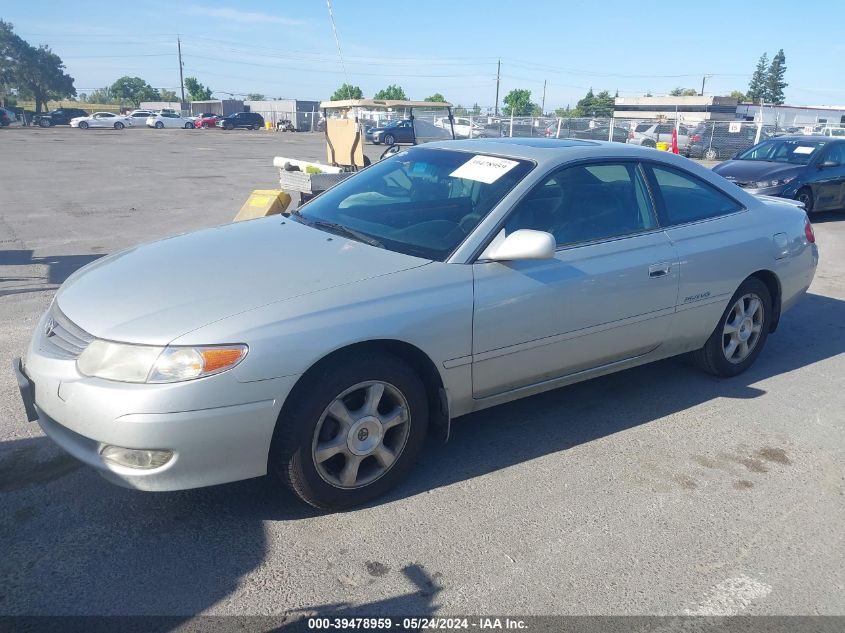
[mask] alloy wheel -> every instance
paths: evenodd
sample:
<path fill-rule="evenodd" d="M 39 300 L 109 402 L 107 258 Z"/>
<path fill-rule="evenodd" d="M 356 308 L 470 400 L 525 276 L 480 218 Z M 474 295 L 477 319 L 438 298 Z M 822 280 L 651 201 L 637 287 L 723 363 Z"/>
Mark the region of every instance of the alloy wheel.
<path fill-rule="evenodd" d="M 336 488 L 349 489 L 358 488 L 371 484 L 389 471 L 398 460 L 407 442 L 411 426 L 410 409 L 405 396 L 393 385 L 380 381 L 368 381 L 354 385 L 335 397 L 322 414 L 316 426 L 312 444 L 312 459 L 318 473 L 323 480 Z"/>
<path fill-rule="evenodd" d="M 757 295 L 750 293 L 739 298 L 734 304 L 727 315 L 723 329 L 723 351 L 726 359 L 731 363 L 738 364 L 742 362 L 752 353 L 760 339 L 764 318 L 764 312 L 763 303 Z"/>

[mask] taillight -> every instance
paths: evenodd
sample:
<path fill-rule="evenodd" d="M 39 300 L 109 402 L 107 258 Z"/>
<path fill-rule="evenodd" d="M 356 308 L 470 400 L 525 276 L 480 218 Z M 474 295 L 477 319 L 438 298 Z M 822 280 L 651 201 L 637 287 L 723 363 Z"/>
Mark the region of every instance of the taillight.
<path fill-rule="evenodd" d="M 699 134 L 693 134 L 690 139 L 691 142 L 700 142 L 701 140 L 701 135 Z"/>
<path fill-rule="evenodd" d="M 806 239 L 808 243 L 815 243 L 815 238 L 813 228 L 808 218 L 805 222 L 804 230 Z"/>

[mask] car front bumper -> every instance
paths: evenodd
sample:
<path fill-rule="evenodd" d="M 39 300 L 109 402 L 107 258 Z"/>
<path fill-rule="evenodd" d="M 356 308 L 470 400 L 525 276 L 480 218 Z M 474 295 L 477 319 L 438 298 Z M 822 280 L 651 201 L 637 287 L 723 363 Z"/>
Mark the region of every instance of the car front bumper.
<path fill-rule="evenodd" d="M 125 487 L 154 491 L 189 489 L 266 475 L 268 454 L 274 428 L 283 402 L 295 383 L 297 376 L 242 383 L 230 371 L 196 380 L 167 384 L 130 384 L 82 376 L 76 371 L 75 361 L 53 358 L 41 353 L 37 343 L 41 322 L 24 362 L 17 360 L 15 368 L 27 418 L 38 422 L 45 434 L 71 455 L 99 471 L 107 479 Z M 145 469 L 126 466 L 104 460 L 100 454 L 106 446 L 140 450 L 170 451 L 173 455 L 161 466 Z"/>

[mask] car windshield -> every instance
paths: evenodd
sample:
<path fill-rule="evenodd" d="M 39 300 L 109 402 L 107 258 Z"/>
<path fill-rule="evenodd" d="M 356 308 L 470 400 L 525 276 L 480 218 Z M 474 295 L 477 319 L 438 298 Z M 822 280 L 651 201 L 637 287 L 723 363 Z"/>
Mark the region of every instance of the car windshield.
<path fill-rule="evenodd" d="M 487 214 L 534 167 L 532 162 L 450 150 L 414 147 L 379 162 L 321 194 L 291 216 L 295 220 L 405 254 L 441 261 L 445 260 Z"/>
<path fill-rule="evenodd" d="M 737 156 L 737 160 L 751 160 L 777 162 L 804 165 L 808 164 L 814 155 L 824 146 L 824 142 L 796 140 L 775 140 L 764 141 Z"/>

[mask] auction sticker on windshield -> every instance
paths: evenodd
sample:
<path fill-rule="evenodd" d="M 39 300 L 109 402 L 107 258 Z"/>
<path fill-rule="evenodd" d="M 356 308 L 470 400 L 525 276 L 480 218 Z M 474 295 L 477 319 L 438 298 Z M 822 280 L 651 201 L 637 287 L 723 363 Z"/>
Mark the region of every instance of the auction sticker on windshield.
<path fill-rule="evenodd" d="M 477 155 L 459 167 L 449 175 L 452 177 L 466 179 L 482 182 L 488 184 L 492 184 L 502 176 L 519 164 L 517 161 L 501 158 L 482 155 Z"/>
<path fill-rule="evenodd" d="M 797 146 L 793 151 L 794 154 L 811 154 L 817 148 L 813 146 Z"/>

